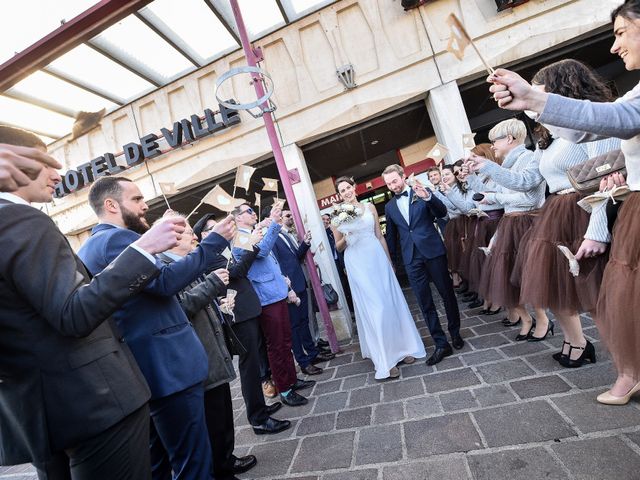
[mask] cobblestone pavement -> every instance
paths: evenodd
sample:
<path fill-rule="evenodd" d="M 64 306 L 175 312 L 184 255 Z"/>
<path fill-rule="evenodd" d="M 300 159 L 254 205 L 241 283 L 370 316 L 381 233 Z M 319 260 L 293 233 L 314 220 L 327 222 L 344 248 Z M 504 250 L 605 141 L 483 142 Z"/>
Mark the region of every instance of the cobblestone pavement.
<path fill-rule="evenodd" d="M 558 335 L 540 343 L 514 342 L 519 327 L 505 328 L 500 322 L 505 315 L 478 316 L 478 310 L 462 309 L 462 335 L 467 343 L 463 349 L 434 367 L 427 367 L 422 359 L 411 365 L 402 365 L 399 380 L 375 381 L 372 362 L 362 359 L 357 341 L 343 346 L 343 353 L 323 366 L 324 374 L 312 377 L 318 382 L 312 390 L 300 392 L 310 397 L 308 406 L 294 408 L 285 407 L 275 416 L 292 420 L 292 428 L 275 436 L 255 436 L 247 422 L 239 384 L 234 382 L 232 392 L 236 417 L 236 455 L 256 454 L 259 464 L 240 478 L 315 480 L 490 480 L 547 479 L 640 480 L 640 403 L 637 399 L 622 407 L 603 406 L 595 402 L 595 396 L 606 389 L 614 379 L 614 370 L 591 318 L 583 317 L 585 333 L 596 346 L 598 363 L 573 370 L 561 368 L 550 356 L 561 347 L 562 336 Z M 28 466 L 0 468 L 0 479 L 26 480 L 36 478 Z M 406 290 L 418 327 L 431 353 L 433 345 L 413 296 Z"/>

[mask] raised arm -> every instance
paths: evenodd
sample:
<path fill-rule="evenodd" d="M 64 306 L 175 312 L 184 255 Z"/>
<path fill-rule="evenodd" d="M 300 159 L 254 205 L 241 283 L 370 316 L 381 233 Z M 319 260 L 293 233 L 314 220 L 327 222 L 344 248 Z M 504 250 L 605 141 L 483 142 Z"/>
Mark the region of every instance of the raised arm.
<path fill-rule="evenodd" d="M 487 160 L 480 168 L 480 172 L 490 177 L 493 181 L 502 186 L 509 189 L 521 192 L 525 192 L 533 189 L 542 183 L 544 179 L 540 173 L 539 168 L 540 155 L 542 151 L 538 151 L 533 153 L 529 162 L 525 168 L 518 172 L 507 169 L 491 161 Z"/>
<path fill-rule="evenodd" d="M 226 286 L 218 276 L 213 271 L 207 275 L 203 281 L 192 287 L 188 286 L 178 294 L 182 307 L 186 314 L 191 318 L 213 301 L 219 296 L 224 295 L 226 291 Z"/>

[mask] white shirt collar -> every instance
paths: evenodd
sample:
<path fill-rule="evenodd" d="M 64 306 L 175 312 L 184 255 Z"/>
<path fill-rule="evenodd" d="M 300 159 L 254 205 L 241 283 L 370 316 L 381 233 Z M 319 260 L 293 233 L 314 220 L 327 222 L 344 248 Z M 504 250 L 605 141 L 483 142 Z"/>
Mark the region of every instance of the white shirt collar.
<path fill-rule="evenodd" d="M 11 193 L 5 192 L 0 192 L 0 199 L 3 199 L 16 204 L 21 204 L 29 206 L 33 206 L 31 204 L 22 198 L 18 196 Z"/>

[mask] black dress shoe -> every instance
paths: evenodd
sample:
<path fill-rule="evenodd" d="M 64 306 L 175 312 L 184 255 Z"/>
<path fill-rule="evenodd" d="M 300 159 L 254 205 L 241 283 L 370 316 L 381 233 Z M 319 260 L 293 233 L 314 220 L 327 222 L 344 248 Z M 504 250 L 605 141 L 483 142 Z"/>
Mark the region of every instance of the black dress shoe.
<path fill-rule="evenodd" d="M 488 308 L 480 311 L 479 314 L 484 315 L 490 316 L 495 315 L 501 312 L 502 311 L 502 307 L 498 307 L 496 310 L 492 310 Z"/>
<path fill-rule="evenodd" d="M 283 431 L 287 429 L 291 426 L 291 422 L 287 420 L 278 420 L 270 417 L 262 424 L 253 426 L 253 430 L 255 434 L 259 435 L 266 434 L 275 434 Z"/>
<path fill-rule="evenodd" d="M 273 404 L 267 405 L 266 406 L 265 410 L 269 417 L 275 413 L 282 407 L 282 403 L 280 402 L 274 402 Z"/>
<path fill-rule="evenodd" d="M 319 353 L 330 354 L 332 354 L 330 347 L 319 346 L 318 344 L 317 350 L 318 348 Z"/>
<path fill-rule="evenodd" d="M 452 355 L 453 351 L 450 345 L 445 346 L 447 347 L 440 347 L 436 348 L 433 354 L 427 359 L 426 364 L 431 366 L 436 364 L 443 360 L 446 357 Z"/>
<path fill-rule="evenodd" d="M 301 372 L 307 375 L 317 375 L 323 373 L 323 369 L 316 366 L 312 364 L 311 364 L 306 367 L 301 367 Z"/>
<path fill-rule="evenodd" d="M 463 294 L 461 298 L 463 302 L 470 302 L 476 300 L 478 296 L 477 293 L 473 292 L 468 292 L 470 293 Z"/>
<path fill-rule="evenodd" d="M 460 335 L 456 335 L 451 337 L 451 343 L 453 347 L 454 348 L 458 350 L 463 348 L 464 346 L 464 341 Z"/>
<path fill-rule="evenodd" d="M 322 347 L 327 348 L 330 346 L 329 342 L 323 339 L 318 339 L 317 344 L 318 347 Z"/>
<path fill-rule="evenodd" d="M 280 397 L 283 403 L 289 406 L 293 407 L 306 405 L 308 403 L 308 399 L 300 395 L 293 390 L 290 390 L 288 394 L 280 394 Z"/>
<path fill-rule="evenodd" d="M 468 308 L 472 308 L 471 309 L 480 307 L 483 305 L 484 301 L 478 298 L 474 301 L 468 304 Z"/>
<path fill-rule="evenodd" d="M 314 364 L 323 362 L 331 360 L 335 358 L 335 354 L 331 353 L 328 353 L 330 354 L 320 352 L 316 357 L 311 360 L 311 363 Z"/>
<path fill-rule="evenodd" d="M 232 468 L 232 472 L 235 474 L 240 474 L 246 472 L 252 468 L 257 464 L 257 458 L 253 455 L 249 455 L 242 457 L 233 457 L 234 461 Z"/>
<path fill-rule="evenodd" d="M 307 380 L 297 379 L 296 383 L 291 386 L 291 390 L 295 391 L 309 388 L 315 385 L 317 381 L 313 380 Z"/>

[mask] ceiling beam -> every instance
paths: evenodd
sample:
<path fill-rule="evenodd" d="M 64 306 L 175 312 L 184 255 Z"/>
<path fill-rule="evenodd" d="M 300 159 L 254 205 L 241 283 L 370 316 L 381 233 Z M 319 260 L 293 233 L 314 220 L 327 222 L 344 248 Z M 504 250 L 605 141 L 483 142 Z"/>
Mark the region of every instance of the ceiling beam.
<path fill-rule="evenodd" d="M 201 68 L 204 64 L 203 58 L 196 52 L 160 18 L 147 8 L 133 14 L 148 27 L 168 43 L 191 63 L 196 67 Z"/>
<path fill-rule="evenodd" d="M 49 34 L 7 61 L 0 66 L 0 92 L 4 92 L 14 85 L 34 72 L 44 67 L 73 48 L 95 36 L 110 26 L 143 7 L 153 0 L 102 0 L 94 6 L 68 21 Z"/>
<path fill-rule="evenodd" d="M 18 125 L 0 120 L 0 125 L 26 130 L 35 134 L 47 137 L 56 140 L 64 136 L 59 134 L 40 130 L 31 126 Z"/>
<path fill-rule="evenodd" d="M 71 76 L 53 67 L 48 66 L 41 70 L 54 77 L 67 82 L 72 85 L 108 100 L 120 106 L 125 105 L 126 100 L 115 95 L 96 86 L 87 83 L 81 80 Z"/>
<path fill-rule="evenodd" d="M 235 25 L 231 11 L 224 11 L 215 5 L 213 4 L 214 0 L 203 0 L 210 9 L 222 24 L 239 46 L 241 45 L 240 37 L 236 30 Z"/>
<path fill-rule="evenodd" d="M 132 56 L 103 39 L 96 37 L 86 42 L 86 45 L 95 51 L 103 55 L 132 73 L 142 78 L 153 85 L 158 88 L 166 83 L 164 77 L 151 69 Z"/>
<path fill-rule="evenodd" d="M 287 24 L 291 23 L 291 19 L 284 5 L 283 4 L 282 0 L 276 0 L 276 3 L 285 22 Z"/>
<path fill-rule="evenodd" d="M 42 108 L 46 109 L 67 117 L 75 118 L 77 111 L 38 98 L 31 95 L 14 90 L 9 90 L 3 93 L 4 96 Z"/>

